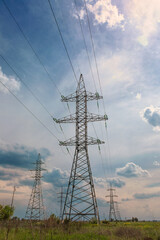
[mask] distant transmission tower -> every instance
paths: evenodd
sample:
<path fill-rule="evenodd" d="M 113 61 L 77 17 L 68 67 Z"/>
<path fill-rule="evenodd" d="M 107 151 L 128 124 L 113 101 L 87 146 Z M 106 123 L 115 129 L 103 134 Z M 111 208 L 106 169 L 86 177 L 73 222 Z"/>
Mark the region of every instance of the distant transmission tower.
<path fill-rule="evenodd" d="M 66 218 L 73 221 L 82 220 L 90 220 L 94 217 L 99 223 L 99 215 L 94 186 L 91 169 L 88 152 L 88 145 L 100 144 L 105 143 L 97 139 L 88 136 L 87 129 L 88 122 L 100 121 L 108 119 L 106 115 L 102 116 L 90 113 L 87 112 L 87 102 L 91 100 L 97 100 L 103 98 L 97 93 L 94 94 L 86 91 L 85 86 L 84 79 L 81 73 L 76 92 L 66 97 L 62 96 L 61 102 L 76 102 L 76 113 L 68 116 L 61 119 L 52 119 L 59 123 L 76 123 L 76 137 L 75 137 L 63 142 L 60 142 L 60 145 L 65 146 L 75 146 L 75 150 L 73 162 L 69 181 L 65 200 L 63 212 L 62 219 Z"/>
<path fill-rule="evenodd" d="M 42 169 L 41 165 L 44 164 L 41 158 L 40 154 L 38 154 L 38 158 L 36 161 L 35 165 L 35 169 L 31 171 L 35 171 L 34 180 L 34 182 L 30 198 L 26 212 L 25 218 L 32 220 L 40 220 L 44 219 L 44 209 L 43 200 L 41 184 L 41 180 L 42 176 L 41 171 L 45 169 Z"/>
<path fill-rule="evenodd" d="M 120 212 L 118 205 L 118 201 L 115 206 L 116 212 L 117 220 L 121 221 L 121 217 Z"/>
<path fill-rule="evenodd" d="M 105 197 L 109 197 L 109 199 L 108 203 L 110 204 L 109 215 L 109 221 L 116 220 L 114 221 L 121 220 L 120 212 L 118 208 L 118 202 L 114 200 L 115 197 L 119 197 L 118 196 L 114 194 L 115 189 L 112 188 L 112 185 L 110 185 L 110 188 L 108 190 L 110 194 Z"/>
<path fill-rule="evenodd" d="M 61 190 L 58 194 L 57 192 L 58 196 L 59 194 L 58 199 L 61 199 L 59 200 L 60 206 L 60 213 L 59 216 L 61 221 L 62 219 L 63 208 L 63 204 L 64 196 L 63 187 L 61 187 Z"/>

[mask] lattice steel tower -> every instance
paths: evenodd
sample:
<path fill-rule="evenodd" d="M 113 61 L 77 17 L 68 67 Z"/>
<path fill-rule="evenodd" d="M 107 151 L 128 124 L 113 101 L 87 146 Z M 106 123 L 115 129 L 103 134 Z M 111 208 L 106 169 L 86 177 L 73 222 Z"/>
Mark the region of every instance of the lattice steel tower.
<path fill-rule="evenodd" d="M 120 212 L 118 208 L 118 202 L 114 200 L 115 197 L 119 197 L 118 196 L 114 194 L 115 189 L 112 188 L 112 185 L 110 185 L 110 188 L 108 190 L 110 194 L 105 197 L 109 197 L 109 199 L 108 203 L 110 204 L 109 215 L 109 221 L 116 220 L 114 221 L 121 220 Z"/>
<path fill-rule="evenodd" d="M 59 200 L 60 206 L 60 215 L 59 213 L 60 220 L 62 220 L 63 206 L 64 196 L 63 187 L 61 187 L 61 190 L 58 194 L 57 192 L 58 196 L 59 194 L 58 199 L 61 199 Z"/>
<path fill-rule="evenodd" d="M 76 102 L 76 113 L 72 115 L 65 117 L 61 119 L 52 119 L 58 123 L 76 123 L 76 137 L 75 137 L 63 142 L 60 142 L 60 145 L 65 146 L 75 146 L 75 150 L 73 162 L 66 195 L 63 212 L 62 218 L 65 219 L 66 218 L 73 221 L 82 220 L 89 220 L 94 217 L 95 217 L 99 223 L 99 215 L 94 186 L 91 169 L 88 152 L 88 145 L 100 144 L 105 143 L 97 139 L 88 136 L 87 132 L 87 128 L 88 122 L 100 121 L 108 119 L 106 115 L 102 116 L 90 113 L 87 112 L 87 102 L 91 100 L 98 100 L 103 98 L 97 93 L 93 94 L 86 91 L 84 80 L 81 73 L 76 92 L 66 97 L 62 96 L 61 102 Z"/>
<path fill-rule="evenodd" d="M 44 164 L 41 158 L 40 154 L 38 154 L 38 158 L 36 161 L 35 165 L 35 169 L 34 169 L 30 171 L 35 171 L 35 174 L 33 178 L 34 178 L 34 182 L 30 198 L 26 212 L 25 218 L 32 220 L 40 220 L 44 219 L 44 211 L 43 198 L 42 193 L 41 180 L 42 176 L 41 172 L 45 169 L 42 169 L 42 164 Z"/>

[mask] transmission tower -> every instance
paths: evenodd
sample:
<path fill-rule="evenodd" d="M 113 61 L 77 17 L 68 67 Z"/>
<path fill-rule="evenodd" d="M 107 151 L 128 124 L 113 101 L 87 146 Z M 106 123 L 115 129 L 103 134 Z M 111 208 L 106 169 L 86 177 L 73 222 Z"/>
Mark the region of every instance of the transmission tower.
<path fill-rule="evenodd" d="M 117 220 L 121 221 L 121 217 L 120 212 L 118 205 L 118 203 L 117 201 L 115 206 L 116 212 Z"/>
<path fill-rule="evenodd" d="M 94 217 L 99 223 L 99 215 L 94 186 L 91 169 L 88 152 L 88 145 L 100 144 L 105 143 L 100 140 L 88 136 L 87 129 L 88 122 L 100 121 L 108 119 L 107 115 L 102 116 L 90 113 L 87 112 L 87 102 L 93 100 L 98 100 L 103 98 L 97 93 L 94 94 L 86 91 L 84 80 L 81 73 L 76 92 L 66 97 L 62 96 L 61 102 L 76 102 L 76 113 L 68 116 L 61 119 L 52 119 L 58 123 L 76 123 L 76 136 L 66 141 L 60 143 L 60 145 L 65 146 L 75 146 L 75 151 L 69 181 L 63 210 L 62 219 L 66 218 L 73 221 L 84 220 L 90 220 Z"/>
<path fill-rule="evenodd" d="M 59 194 L 58 199 L 61 199 L 59 200 L 60 206 L 60 215 L 59 213 L 60 220 L 62 220 L 63 206 L 64 196 L 63 187 L 61 187 L 61 190 L 58 194 L 57 192 L 58 196 Z"/>
<path fill-rule="evenodd" d="M 38 158 L 36 161 L 35 165 L 35 169 L 32 170 L 30 170 L 35 172 L 34 178 L 34 182 L 28 205 L 26 212 L 25 218 L 32 220 L 40 220 L 44 219 L 45 215 L 44 216 L 44 211 L 43 198 L 42 193 L 41 180 L 42 176 L 41 171 L 46 169 L 42 169 L 42 164 L 44 164 L 42 160 L 41 161 L 41 156 L 42 155 L 38 154 Z"/>
<path fill-rule="evenodd" d="M 109 221 L 116 220 L 114 221 L 121 220 L 119 208 L 118 210 L 118 202 L 114 200 L 115 197 L 119 197 L 118 196 L 114 194 L 115 189 L 112 188 L 112 185 L 110 185 L 110 188 L 108 190 L 110 194 L 105 197 L 109 197 L 109 201 L 106 201 L 110 204 L 109 215 Z"/>

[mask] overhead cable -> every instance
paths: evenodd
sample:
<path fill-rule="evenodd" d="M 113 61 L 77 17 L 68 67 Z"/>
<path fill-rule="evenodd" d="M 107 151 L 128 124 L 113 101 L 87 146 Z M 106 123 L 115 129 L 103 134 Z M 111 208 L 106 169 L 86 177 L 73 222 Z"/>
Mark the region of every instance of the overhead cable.
<path fill-rule="evenodd" d="M 22 35 L 28 44 L 38 60 L 40 64 L 43 68 L 47 74 L 49 78 L 49 79 L 55 87 L 60 95 L 61 97 L 62 95 L 54 80 L 53 80 L 51 76 L 44 65 L 39 56 L 33 47 L 31 43 L 26 36 L 23 30 L 12 13 L 10 9 L 4 0 L 2 0 L 4 5 L 8 11 L 10 15 L 16 24 Z M 41 103 L 39 99 L 35 96 L 35 97 L 37 100 L 49 114 L 52 117 L 51 115 L 45 106 Z M 6 62 L 8 61 L 5 61 L 4 57 L 1 56 L 6 63 L 11 67 L 11 69 L 15 72 L 11 66 Z M 24 85 L 29 89 L 29 88 L 25 83 L 23 80 Z M 65 138 L 66 138 L 64 134 L 64 131 L 63 134 Z M 32 94 L 33 95 L 34 95 L 33 91 Z M 18 78 L 20 78 L 19 75 Z M 63 106 L 65 106 L 64 103 Z"/>
<path fill-rule="evenodd" d="M 51 131 L 37 116 L 21 101 L 7 86 L 0 80 L 0 82 L 3 86 L 4 87 L 13 95 L 11 96 L 14 96 L 19 103 L 34 117 L 48 132 L 55 138 L 59 141 L 59 140 Z"/>
<path fill-rule="evenodd" d="M 62 41 L 64 47 L 68 58 L 73 72 L 76 82 L 78 82 L 74 68 L 70 57 L 69 53 L 67 49 L 67 46 L 66 45 L 61 31 L 56 17 L 55 14 L 54 10 L 50 1 L 51 0 L 48 0 L 49 5 L 54 19 L 57 26 L 58 31 Z"/>
<path fill-rule="evenodd" d="M 101 95 L 103 96 L 102 88 L 101 83 L 99 72 L 98 67 L 97 60 L 96 56 L 94 43 L 92 34 L 90 22 L 89 17 L 88 11 L 87 7 L 86 0 L 84 0 L 84 4 L 86 13 L 87 19 L 89 30 L 91 41 L 93 52 L 95 63 L 97 74 L 98 79 L 100 88 Z M 108 155 L 109 160 L 109 164 L 111 165 L 110 162 L 110 156 L 111 158 L 110 149 L 108 134 L 106 126 L 105 128 L 106 135 L 108 146 L 108 151 L 109 157 Z M 105 106 L 104 102 L 104 98 L 103 100 L 103 104 L 104 114 L 106 114 Z M 105 151 L 106 153 L 106 148 Z M 111 169 L 110 170 L 111 172 Z"/>
<path fill-rule="evenodd" d="M 87 45 L 84 34 L 81 21 L 78 11 L 76 0 L 74 0 L 75 5 L 76 9 L 76 13 L 77 13 L 79 23 L 81 31 L 81 32 L 83 39 L 84 44 L 87 55 L 88 60 L 91 73 L 92 78 L 94 83 L 94 87 L 95 87 L 97 93 L 97 90 L 94 76 L 92 68 L 90 59 L 88 50 Z"/>
<path fill-rule="evenodd" d="M 52 78 L 45 66 L 41 60 L 39 56 L 33 47 L 31 43 L 26 36 L 23 30 L 12 13 L 8 6 L 4 0 L 1 1 L 4 3 L 4 4 L 10 15 L 16 24 L 18 28 L 28 44 L 38 60 L 41 65 L 47 74 L 51 82 L 52 82 L 59 93 L 61 96 L 61 93 L 57 86 L 55 82 Z"/>
<path fill-rule="evenodd" d="M 37 101 L 42 107 L 49 115 L 49 116 L 53 118 L 53 117 L 52 115 L 42 102 L 40 100 L 34 93 L 32 90 L 23 80 L 15 70 L 14 68 L 13 70 L 13 68 L 6 59 L 5 57 L 4 59 L 4 55 L 3 57 L 1 53 L 0 52 L 0 56 L 3 60 L 9 67 L 14 73 L 18 78 L 19 79 L 22 84 L 23 82 L 23 84 L 28 90 L 31 94 Z M 58 132 L 59 132 L 56 126 L 56 124 L 54 124 L 55 127 Z"/>
<path fill-rule="evenodd" d="M 88 12 L 86 1 L 87 0 L 84 0 L 84 3 L 86 12 L 88 25 L 90 34 L 92 47 L 94 56 L 95 63 L 96 67 L 97 75 L 100 87 L 101 94 L 103 95 L 102 90 L 100 78 L 98 67 L 97 60 L 96 56 L 94 43 L 92 34 L 90 22 Z M 105 111 L 105 109 L 104 100 L 103 101 L 103 105 Z M 106 111 L 105 112 L 106 114 Z"/>

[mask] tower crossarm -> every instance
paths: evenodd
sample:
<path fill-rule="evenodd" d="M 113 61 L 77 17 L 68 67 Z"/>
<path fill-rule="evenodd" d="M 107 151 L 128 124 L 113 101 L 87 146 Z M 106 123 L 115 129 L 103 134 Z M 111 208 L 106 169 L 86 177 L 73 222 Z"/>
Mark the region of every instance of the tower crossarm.
<path fill-rule="evenodd" d="M 89 145 L 93 145 L 97 144 L 100 145 L 98 144 L 103 144 L 106 142 L 99 140 L 101 139 L 98 139 L 91 137 L 88 136 L 87 141 L 88 146 Z"/>
<path fill-rule="evenodd" d="M 72 137 L 74 138 L 71 138 L 65 141 L 60 141 L 59 144 L 61 146 L 76 146 L 77 143 L 76 138 Z M 92 137 L 88 137 L 87 140 L 87 145 L 103 144 L 106 142 L 99 140 L 101 139 L 97 139 Z M 82 143 L 83 145 L 83 142 Z"/>
<path fill-rule="evenodd" d="M 116 195 L 111 195 L 113 197 L 119 197 Z M 107 195 L 104 197 L 110 197 L 110 195 Z"/>
<path fill-rule="evenodd" d="M 87 101 L 96 100 L 103 99 L 103 96 L 100 96 L 98 92 L 94 93 L 88 92 L 87 90 Z"/>
<path fill-rule="evenodd" d="M 106 114 L 104 115 L 99 115 L 91 113 L 88 113 L 87 116 L 87 122 L 91 122 L 98 121 L 108 120 L 108 116 Z"/>
<path fill-rule="evenodd" d="M 108 120 L 108 116 L 106 114 L 104 115 L 99 115 L 91 113 L 88 113 L 87 116 L 87 120 L 86 118 L 87 122 L 90 122 L 101 121 L 106 120 L 104 121 Z M 60 119 L 53 118 L 53 120 L 57 123 L 76 123 L 76 114 L 73 114 L 69 115 Z"/>
<path fill-rule="evenodd" d="M 76 102 L 76 100 L 79 96 L 76 91 L 75 93 L 73 93 L 67 96 L 63 96 L 62 94 L 61 99 L 61 101 L 64 102 Z M 87 101 L 96 100 L 103 99 L 103 96 L 100 96 L 98 92 L 94 93 L 93 93 L 86 91 L 86 99 Z"/>
<path fill-rule="evenodd" d="M 114 191 L 116 190 L 112 188 L 108 188 L 110 189 L 107 189 L 107 191 Z"/>
<path fill-rule="evenodd" d="M 71 94 L 67 96 L 65 96 L 61 95 L 61 102 L 76 102 L 76 92 Z"/>
<path fill-rule="evenodd" d="M 76 121 L 76 114 L 72 114 L 70 115 L 69 115 L 60 119 L 53 118 L 53 120 L 57 123 L 75 123 Z"/>

